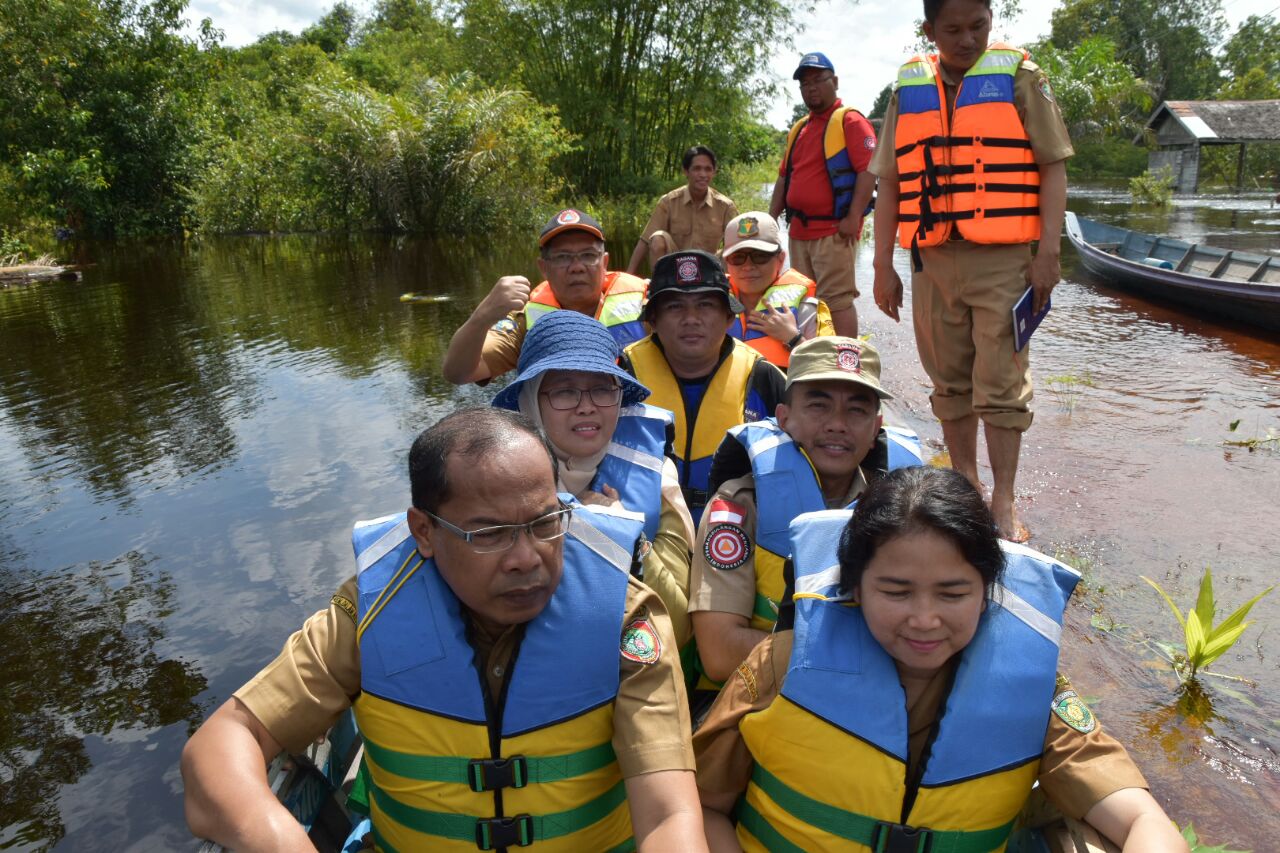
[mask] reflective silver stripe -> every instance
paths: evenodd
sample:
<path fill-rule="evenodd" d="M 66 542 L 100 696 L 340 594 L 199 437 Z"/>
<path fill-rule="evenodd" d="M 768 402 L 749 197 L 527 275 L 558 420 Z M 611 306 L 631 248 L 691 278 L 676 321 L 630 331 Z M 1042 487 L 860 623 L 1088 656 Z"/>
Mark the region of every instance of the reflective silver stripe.
<path fill-rule="evenodd" d="M 1059 645 L 1062 626 L 1002 584 L 997 584 L 994 599 L 1006 610 L 1033 630 L 1055 645 Z"/>
<path fill-rule="evenodd" d="M 620 416 L 625 417 L 633 417 L 650 418 L 662 421 L 669 424 L 674 422 L 672 413 L 668 410 L 642 403 L 638 403 L 625 407 L 620 410 Z"/>
<path fill-rule="evenodd" d="M 586 512 L 607 515 L 634 521 L 644 521 L 646 517 L 644 513 L 626 509 L 623 505 L 577 504 L 573 507 L 575 513 Z"/>
<path fill-rule="evenodd" d="M 575 507 L 575 514 L 571 519 L 569 533 L 595 553 L 620 571 L 629 574 L 632 556 L 606 535 L 586 521 L 579 518 L 576 513 L 582 507 Z"/>
<path fill-rule="evenodd" d="M 396 548 L 410 536 L 407 518 L 385 533 L 374 543 L 357 557 L 357 575 L 367 569 Z M 388 517 L 371 522 L 357 523 L 356 528 L 379 522 L 383 522 L 392 517 Z"/>
<path fill-rule="evenodd" d="M 1007 553 L 1013 553 L 1031 557 L 1037 562 L 1050 564 L 1070 573 L 1079 578 L 1082 572 L 1041 552 L 1024 545 L 1001 539 L 1000 546 Z"/>
<path fill-rule="evenodd" d="M 828 589 L 834 592 L 840 581 L 840 566 L 836 564 L 819 571 L 797 578 L 795 590 L 796 593 L 817 594 L 825 594 Z"/>
<path fill-rule="evenodd" d="M 659 457 L 611 441 L 607 448 L 607 453 L 628 462 L 653 471 L 661 473 L 663 466 L 663 459 Z"/>
<path fill-rule="evenodd" d="M 780 430 L 778 434 L 769 436 L 758 440 L 747 448 L 750 459 L 754 462 L 759 455 L 786 443 L 792 443 L 791 437 Z"/>

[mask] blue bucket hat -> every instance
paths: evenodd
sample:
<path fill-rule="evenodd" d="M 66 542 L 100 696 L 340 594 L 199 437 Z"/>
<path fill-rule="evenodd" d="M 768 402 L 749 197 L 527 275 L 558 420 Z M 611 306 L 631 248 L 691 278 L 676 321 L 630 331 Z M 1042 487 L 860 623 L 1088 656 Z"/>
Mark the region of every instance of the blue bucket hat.
<path fill-rule="evenodd" d="M 621 403 L 624 407 L 640 403 L 650 395 L 650 390 L 616 364 L 621 353 L 618 343 L 605 326 L 598 321 L 573 310 L 561 309 L 541 317 L 528 332 L 521 348 L 515 381 L 498 393 L 491 404 L 495 407 L 518 410 L 520 392 L 523 384 L 551 370 L 580 371 L 605 374 L 619 378 L 623 390 Z"/>

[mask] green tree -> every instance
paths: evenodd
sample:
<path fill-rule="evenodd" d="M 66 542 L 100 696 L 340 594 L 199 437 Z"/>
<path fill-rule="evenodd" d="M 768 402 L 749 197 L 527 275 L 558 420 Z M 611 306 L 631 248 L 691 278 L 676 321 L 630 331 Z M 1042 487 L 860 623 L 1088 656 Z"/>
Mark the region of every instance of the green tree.
<path fill-rule="evenodd" d="M 1124 137 L 1126 143 L 1140 127 L 1153 107 L 1149 85 L 1135 76 L 1129 67 L 1117 59 L 1115 46 L 1106 36 L 1091 36 L 1068 50 L 1060 49 L 1051 43 L 1037 45 L 1032 52 L 1051 80 L 1053 93 L 1074 140 Z"/>
<path fill-rule="evenodd" d="M 0 171 L 17 185 L 0 189 L 26 199 L 49 219 L 97 234 L 175 229 L 183 223 L 186 202 L 180 188 L 191 179 L 185 152 L 194 137 L 205 78 L 203 57 L 194 43 L 178 35 L 186 0 L 6 0 L 0 6 L 0 128 Z M 206 20 L 202 31 L 208 47 L 216 41 L 217 33 Z"/>
<path fill-rule="evenodd" d="M 357 26 L 357 17 L 354 9 L 346 2 L 338 2 L 312 26 L 305 29 L 301 37 L 303 41 L 317 46 L 327 54 L 333 56 L 346 49 L 355 37 Z"/>
<path fill-rule="evenodd" d="M 1050 41 L 1061 50 L 1070 51 L 1091 37 L 1104 36 L 1115 44 L 1117 59 L 1129 66 L 1135 76 L 1148 82 L 1156 100 L 1205 98 L 1212 95 L 1219 86 L 1218 66 L 1213 54 L 1224 33 L 1226 25 L 1221 0 L 1069 0 L 1053 12 Z"/>
<path fill-rule="evenodd" d="M 352 75 L 382 92 L 393 93 L 402 92 L 426 77 L 445 77 L 467 70 L 469 63 L 459 47 L 457 35 L 451 21 L 428 0 L 381 0 L 375 6 L 369 19 L 360 29 L 352 46 L 341 55 L 340 62 Z"/>
<path fill-rule="evenodd" d="M 579 138 L 579 147 L 565 159 L 563 173 L 572 176 L 577 191 L 590 194 L 639 189 L 646 179 L 675 173 L 682 150 L 692 143 L 707 143 L 728 162 L 739 157 L 732 145 L 737 127 L 757 119 L 756 109 L 773 87 L 759 76 L 769 54 L 788 43 L 796 28 L 795 12 L 810 7 L 769 0 L 757 3 L 727 3 L 716 0 L 587 0 L 567 5 L 554 0 L 465 0 L 462 9 L 464 50 L 490 82 L 516 80 L 539 101 L 556 107 L 565 126 Z"/>
<path fill-rule="evenodd" d="M 885 114 L 894 89 L 894 84 L 890 83 L 885 86 L 878 94 L 868 114 L 868 118 L 883 118 Z"/>
<path fill-rule="evenodd" d="M 1223 50 L 1222 61 L 1223 69 L 1230 77 L 1224 84 L 1220 97 L 1231 99 L 1280 98 L 1274 93 L 1280 86 L 1280 21 L 1272 16 L 1249 16 L 1228 40 Z"/>

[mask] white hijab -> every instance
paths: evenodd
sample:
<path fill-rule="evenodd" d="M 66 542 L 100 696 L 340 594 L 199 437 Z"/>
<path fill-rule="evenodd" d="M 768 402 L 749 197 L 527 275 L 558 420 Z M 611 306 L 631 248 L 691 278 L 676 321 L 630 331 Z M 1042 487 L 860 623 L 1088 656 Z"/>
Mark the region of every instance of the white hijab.
<path fill-rule="evenodd" d="M 608 444 L 596 454 L 586 457 L 572 457 L 556 445 L 548 436 L 552 447 L 559 461 L 559 489 L 579 497 L 587 490 L 596 475 L 599 464 L 607 453 Z M 542 381 L 546 374 L 544 373 L 524 382 L 520 390 L 518 403 L 520 412 L 531 419 L 545 435 L 546 429 L 541 416 L 538 394 Z"/>

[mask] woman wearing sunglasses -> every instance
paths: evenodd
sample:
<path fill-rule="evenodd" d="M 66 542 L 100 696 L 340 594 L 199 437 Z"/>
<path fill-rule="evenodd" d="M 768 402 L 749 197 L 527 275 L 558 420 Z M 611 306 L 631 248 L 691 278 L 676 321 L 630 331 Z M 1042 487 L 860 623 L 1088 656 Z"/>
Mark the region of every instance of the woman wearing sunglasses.
<path fill-rule="evenodd" d="M 521 411 L 543 429 L 559 460 L 560 488 L 585 504 L 606 506 L 615 510 L 644 516 L 644 536 L 635 551 L 636 572 L 665 602 L 678 642 L 682 647 L 691 635 L 687 611 L 692 520 L 679 487 L 677 471 L 666 453 L 672 416 L 667 410 L 642 404 L 651 392 L 615 364 L 620 352 L 615 339 L 600 322 L 575 312 L 559 311 L 545 317 L 529 331 L 520 354 L 517 379 L 496 396 L 493 406 Z"/>
<path fill-rule="evenodd" d="M 734 295 L 748 308 L 729 328 L 728 334 L 743 341 L 785 372 L 789 364 L 791 350 L 804 340 L 820 335 L 834 335 L 830 313 L 826 304 L 816 297 L 816 282 L 786 265 L 786 253 L 781 244 L 777 222 L 765 212 L 751 211 L 736 217 L 726 227 L 722 253 Z"/>

